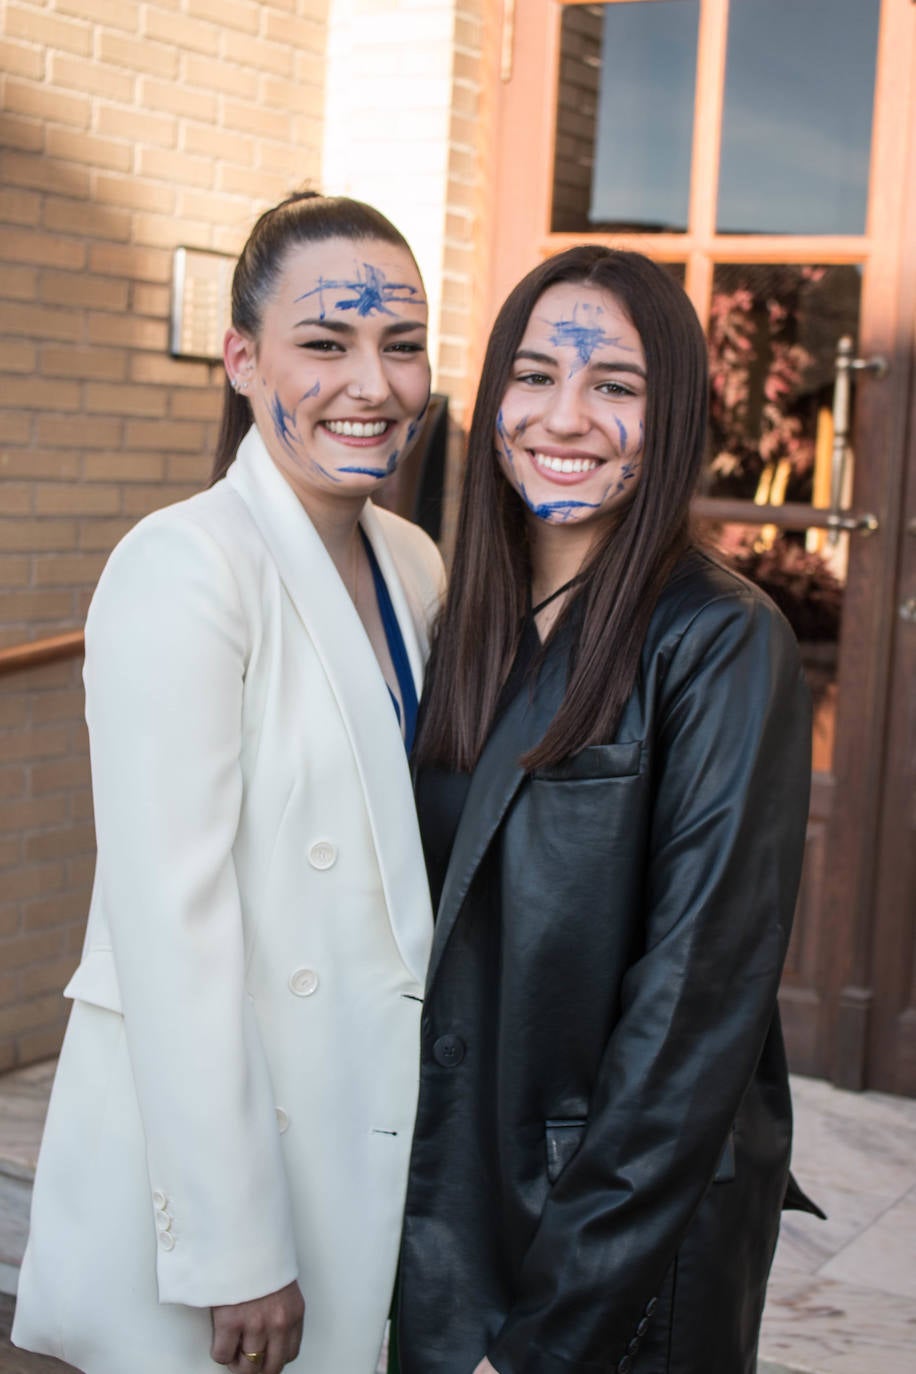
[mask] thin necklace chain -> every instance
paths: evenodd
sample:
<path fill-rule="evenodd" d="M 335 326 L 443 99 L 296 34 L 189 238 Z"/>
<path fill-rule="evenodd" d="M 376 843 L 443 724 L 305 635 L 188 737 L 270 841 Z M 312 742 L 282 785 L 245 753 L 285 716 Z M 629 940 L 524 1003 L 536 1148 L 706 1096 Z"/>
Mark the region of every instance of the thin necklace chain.
<path fill-rule="evenodd" d="M 550 604 L 565 592 L 583 580 L 585 574 L 580 572 L 556 589 L 549 595 L 536 605 L 531 607 L 531 615 L 536 616 Z"/>

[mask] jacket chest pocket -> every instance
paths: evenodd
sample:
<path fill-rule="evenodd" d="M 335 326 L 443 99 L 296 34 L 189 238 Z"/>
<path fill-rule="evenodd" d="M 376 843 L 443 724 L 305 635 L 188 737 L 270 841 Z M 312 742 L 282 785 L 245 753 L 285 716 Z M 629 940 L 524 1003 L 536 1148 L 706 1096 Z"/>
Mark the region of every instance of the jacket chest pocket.
<path fill-rule="evenodd" d="M 532 780 L 555 782 L 601 781 L 635 776 L 639 773 L 642 750 L 642 741 L 632 741 L 587 746 L 576 754 L 555 764 L 543 766 L 532 773 Z"/>
<path fill-rule="evenodd" d="M 548 1119 L 545 1123 L 546 1164 L 548 1181 L 552 1185 L 557 1181 L 578 1150 L 588 1122 L 583 1119 Z"/>

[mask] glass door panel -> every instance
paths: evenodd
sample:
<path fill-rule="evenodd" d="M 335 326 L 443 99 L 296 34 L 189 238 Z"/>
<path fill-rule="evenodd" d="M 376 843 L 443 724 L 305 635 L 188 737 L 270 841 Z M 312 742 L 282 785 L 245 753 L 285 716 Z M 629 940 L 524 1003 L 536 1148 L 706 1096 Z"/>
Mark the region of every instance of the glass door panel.
<path fill-rule="evenodd" d="M 864 234 L 865 228 L 880 0 L 730 0 L 717 221 L 719 233 Z"/>
<path fill-rule="evenodd" d="M 713 503 L 704 502 L 707 537 L 736 569 L 761 586 L 783 611 L 798 636 L 815 704 L 814 768 L 826 772 L 831 769 L 837 694 L 836 678 L 849 538 L 844 534 L 832 544 L 824 528 L 804 526 L 804 507 L 812 507 L 811 520 L 818 521 L 830 503 L 833 449 L 833 398 L 837 341 L 843 335 L 857 336 L 861 275 L 855 266 L 720 264 L 714 270 L 709 332 L 711 379 L 709 455 L 703 493 L 731 502 L 730 519 L 715 519 Z M 767 508 L 766 524 L 751 524 L 736 517 L 735 502 Z M 793 519 L 782 521 L 779 508 L 791 507 Z M 851 463 L 847 460 L 847 480 L 851 482 Z"/>
<path fill-rule="evenodd" d="M 562 12 L 551 226 L 552 231 L 575 233 L 621 230 L 645 232 L 685 231 L 687 226 L 699 8 L 699 0 L 654 0 L 649 5 L 634 0 L 624 3 L 568 6 Z"/>

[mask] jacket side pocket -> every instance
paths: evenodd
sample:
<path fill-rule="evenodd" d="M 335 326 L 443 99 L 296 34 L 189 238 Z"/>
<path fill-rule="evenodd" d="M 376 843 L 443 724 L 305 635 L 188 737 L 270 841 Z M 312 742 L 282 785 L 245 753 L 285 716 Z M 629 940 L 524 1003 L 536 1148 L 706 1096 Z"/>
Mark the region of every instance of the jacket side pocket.
<path fill-rule="evenodd" d="M 556 1182 L 578 1150 L 588 1121 L 581 1119 L 548 1119 L 545 1123 L 545 1131 L 547 1176 L 551 1185 Z"/>

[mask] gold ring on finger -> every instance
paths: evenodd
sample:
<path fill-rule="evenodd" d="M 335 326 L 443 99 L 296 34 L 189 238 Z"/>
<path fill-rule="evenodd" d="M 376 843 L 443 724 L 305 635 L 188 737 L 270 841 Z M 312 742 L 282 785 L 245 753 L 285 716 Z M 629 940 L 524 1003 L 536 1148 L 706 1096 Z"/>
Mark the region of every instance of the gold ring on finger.
<path fill-rule="evenodd" d="M 242 1350 L 243 1357 L 247 1360 L 253 1363 L 256 1363 L 262 1359 L 265 1351 L 246 1352 Z"/>

